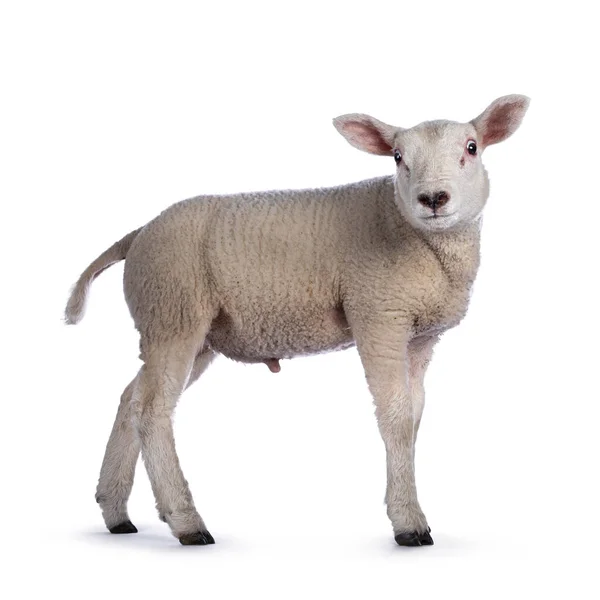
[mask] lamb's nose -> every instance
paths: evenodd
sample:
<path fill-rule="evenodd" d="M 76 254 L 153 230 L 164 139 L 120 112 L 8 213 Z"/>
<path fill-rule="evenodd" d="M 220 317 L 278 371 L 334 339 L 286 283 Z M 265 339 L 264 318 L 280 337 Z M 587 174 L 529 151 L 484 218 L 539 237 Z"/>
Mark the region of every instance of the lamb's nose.
<path fill-rule="evenodd" d="M 419 194 L 417 198 L 420 203 L 425 206 L 435 210 L 435 209 L 444 205 L 450 200 L 450 194 L 445 191 L 441 191 L 431 194 L 424 194 L 426 193 Z"/>

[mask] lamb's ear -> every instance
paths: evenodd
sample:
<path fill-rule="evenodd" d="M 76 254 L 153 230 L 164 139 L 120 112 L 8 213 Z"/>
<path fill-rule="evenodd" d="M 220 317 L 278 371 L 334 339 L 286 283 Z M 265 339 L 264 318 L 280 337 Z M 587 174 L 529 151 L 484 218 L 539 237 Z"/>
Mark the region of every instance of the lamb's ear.
<path fill-rule="evenodd" d="M 522 95 L 508 95 L 497 99 L 482 113 L 471 122 L 477 130 L 480 144 L 484 147 L 503 141 L 513 134 L 519 127 L 529 105 L 530 99 Z"/>
<path fill-rule="evenodd" d="M 394 138 L 398 128 L 386 124 L 374 118 L 364 114 L 348 114 L 337 117 L 333 121 L 334 125 L 350 144 L 359 149 L 373 154 L 384 155 L 392 155 L 394 150 Z"/>

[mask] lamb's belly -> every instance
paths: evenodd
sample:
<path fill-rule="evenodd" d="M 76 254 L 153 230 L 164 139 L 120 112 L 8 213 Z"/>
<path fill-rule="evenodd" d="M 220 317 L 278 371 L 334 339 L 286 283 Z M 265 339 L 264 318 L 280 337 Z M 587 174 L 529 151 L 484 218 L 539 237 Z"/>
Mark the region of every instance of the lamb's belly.
<path fill-rule="evenodd" d="M 240 315 L 233 315 L 222 311 L 214 322 L 208 335 L 207 340 L 212 349 L 232 359 L 247 363 L 263 362 L 273 359 L 283 359 L 338 350 L 350 347 L 354 344 L 351 332 L 342 310 L 333 308 L 326 310 L 308 310 L 291 313 L 272 313 L 257 319 Z"/>

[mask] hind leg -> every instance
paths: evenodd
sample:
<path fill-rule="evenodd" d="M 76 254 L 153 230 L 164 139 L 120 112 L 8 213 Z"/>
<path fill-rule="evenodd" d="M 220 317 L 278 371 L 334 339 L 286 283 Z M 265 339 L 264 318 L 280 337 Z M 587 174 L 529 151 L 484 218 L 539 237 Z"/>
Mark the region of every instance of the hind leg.
<path fill-rule="evenodd" d="M 137 530 L 130 520 L 127 511 L 127 502 L 132 488 L 136 464 L 140 449 L 139 438 L 135 435 L 132 425 L 131 401 L 133 389 L 139 373 L 123 392 L 115 421 L 106 449 L 96 493 L 96 499 L 101 508 L 106 525 L 111 533 L 136 533 Z"/>
<path fill-rule="evenodd" d="M 97 501 L 100 505 L 107 528 L 113 533 L 134 533 L 138 530 L 130 521 L 127 510 L 127 503 L 133 484 L 135 469 L 140 450 L 140 441 L 134 427 L 131 402 L 133 389 L 138 379 L 139 375 L 127 386 L 122 395 L 117 415 L 107 446 L 101 470 L 96 496 Z M 188 387 L 195 382 L 211 363 L 216 355 L 212 350 L 207 349 L 200 352 L 196 358 L 186 387 Z"/>
<path fill-rule="evenodd" d="M 133 396 L 134 422 L 140 438 L 142 455 L 154 493 L 159 514 L 169 525 L 174 535 L 184 544 L 209 544 L 214 542 L 202 519 L 196 510 L 190 490 L 182 472 L 176 452 L 172 424 L 172 415 L 178 399 L 192 374 L 198 343 L 197 339 L 181 339 L 166 343 L 145 353 L 145 363 L 137 379 Z"/>
<path fill-rule="evenodd" d="M 186 389 L 190 387 L 204 372 L 212 362 L 216 356 L 215 352 L 209 349 L 204 349 L 196 356 L 191 373 L 186 386 Z"/>

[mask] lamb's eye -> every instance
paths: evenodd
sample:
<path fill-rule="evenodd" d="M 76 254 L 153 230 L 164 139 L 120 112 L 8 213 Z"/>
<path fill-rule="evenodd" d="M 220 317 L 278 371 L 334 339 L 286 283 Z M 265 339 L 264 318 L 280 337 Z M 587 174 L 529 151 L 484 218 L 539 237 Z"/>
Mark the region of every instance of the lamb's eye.
<path fill-rule="evenodd" d="M 398 164 L 401 162 L 402 158 L 402 156 L 399 150 L 395 149 L 397 150 L 394 150 L 394 159 L 397 164 Z"/>
<path fill-rule="evenodd" d="M 469 154 L 474 156 L 477 152 L 477 146 L 475 142 L 476 141 L 470 140 L 467 144 L 466 148 Z"/>

